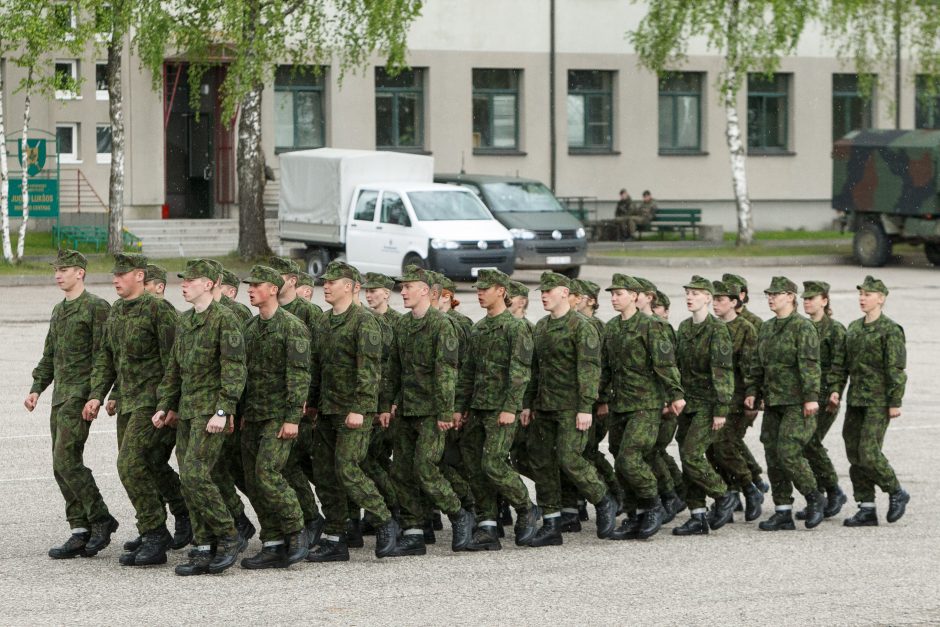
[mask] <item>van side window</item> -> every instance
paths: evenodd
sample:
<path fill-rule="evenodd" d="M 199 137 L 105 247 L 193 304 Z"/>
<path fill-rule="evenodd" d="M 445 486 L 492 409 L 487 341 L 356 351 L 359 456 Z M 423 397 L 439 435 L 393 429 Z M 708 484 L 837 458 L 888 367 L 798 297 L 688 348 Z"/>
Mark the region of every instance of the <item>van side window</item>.
<path fill-rule="evenodd" d="M 399 195 L 391 192 L 384 192 L 382 200 L 382 207 L 380 220 L 382 223 L 399 225 L 408 227 L 412 226 L 405 207 Z"/>
<path fill-rule="evenodd" d="M 368 222 L 372 222 L 374 218 L 378 192 L 371 190 L 363 190 L 358 197 L 354 216 L 354 220 L 359 220 Z"/>

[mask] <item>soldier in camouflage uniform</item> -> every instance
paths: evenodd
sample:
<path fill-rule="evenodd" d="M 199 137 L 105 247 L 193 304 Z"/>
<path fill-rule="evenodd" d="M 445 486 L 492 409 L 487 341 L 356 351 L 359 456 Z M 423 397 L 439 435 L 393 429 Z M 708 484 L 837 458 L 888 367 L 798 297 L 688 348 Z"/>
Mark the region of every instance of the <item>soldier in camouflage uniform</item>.
<path fill-rule="evenodd" d="M 111 515 L 100 493 L 91 470 L 84 464 L 83 455 L 91 423 L 83 419 L 82 409 L 89 392 L 92 366 L 103 341 L 103 332 L 110 308 L 107 302 L 85 290 L 84 282 L 87 260 L 79 251 L 61 249 L 54 263 L 56 283 L 66 296 L 53 310 L 41 360 L 32 373 L 33 384 L 24 402 L 26 409 L 31 412 L 35 409 L 40 395 L 54 382 L 50 427 L 54 476 L 65 501 L 67 518 L 72 534 L 61 546 L 50 549 L 48 554 L 53 560 L 95 555 L 108 545 L 119 524 Z"/>
<path fill-rule="evenodd" d="M 219 301 L 222 304 L 234 313 L 242 324 L 252 317 L 251 310 L 245 305 L 235 300 L 237 298 L 240 279 L 236 274 L 224 268 L 221 283 L 221 289 L 222 295 Z"/>
<path fill-rule="evenodd" d="M 297 288 L 297 293 L 300 297 L 309 302 L 312 302 L 314 291 L 314 277 L 308 273 L 302 271 L 298 273 Z"/>
<path fill-rule="evenodd" d="M 900 484 L 893 469 L 882 451 L 883 442 L 889 423 L 899 417 L 906 384 L 906 340 L 903 328 L 883 313 L 883 307 L 889 291 L 883 282 L 868 275 L 858 287 L 860 308 L 865 316 L 849 324 L 846 336 L 846 364 L 849 380 L 843 432 L 855 500 L 859 503 L 858 513 L 843 522 L 848 527 L 876 526 L 878 521 L 875 505 L 875 486 L 889 494 L 888 523 L 894 523 L 904 515 L 910 496 Z"/>
<path fill-rule="evenodd" d="M 805 281 L 802 297 L 805 312 L 813 323 L 819 335 L 820 347 L 821 386 L 816 428 L 804 451 L 816 477 L 817 485 L 827 491 L 827 502 L 823 517 L 830 518 L 839 513 L 848 499 L 838 483 L 838 475 L 823 443 L 825 437 L 837 417 L 841 398 L 845 389 L 847 376 L 845 369 L 845 343 L 846 329 L 841 323 L 833 319 L 829 298 L 829 284 L 822 281 Z M 798 520 L 805 520 L 806 510 L 795 513 Z"/>
<path fill-rule="evenodd" d="M 404 534 L 394 555 L 418 555 L 426 553 L 423 525 L 429 514 L 422 492 L 429 497 L 433 505 L 449 516 L 453 527 L 452 550 L 465 551 L 471 540 L 474 521 L 473 514 L 463 508 L 459 498 L 439 468 L 444 449 L 445 432 L 452 428 L 459 342 L 454 325 L 440 312 L 431 306 L 430 285 L 434 280 L 426 270 L 409 264 L 397 280 L 402 284 L 402 295 L 405 307 L 412 310 L 399 321 L 380 397 L 381 422 L 385 428 L 390 424 L 392 404 L 398 403 L 395 419 L 395 444 L 392 468 L 392 475 L 402 512 Z"/>
<path fill-rule="evenodd" d="M 510 458 L 512 466 L 520 475 L 531 478 L 532 474 L 528 451 L 528 441 L 529 427 L 523 423 L 517 414 L 517 426 L 510 452 Z M 529 288 L 519 281 L 511 280 L 508 292 L 509 300 L 509 310 L 513 317 L 523 321 L 529 329 L 530 334 L 534 331 L 535 325 L 526 316 L 529 298 Z"/>
<path fill-rule="evenodd" d="M 568 302 L 570 279 L 558 273 L 544 272 L 540 279 L 543 307 L 550 313 L 538 322 L 534 334 L 534 353 L 531 380 L 526 392 L 521 420 L 526 425 L 531 418 L 533 431 L 529 435 L 529 456 L 537 490 L 538 503 L 544 513 L 543 525 L 528 545 L 537 547 L 561 544 L 560 518 L 561 498 L 561 472 L 565 472 L 580 492 L 596 505 L 597 533 L 599 538 L 609 537 L 614 528 L 617 505 L 593 466 L 582 457 L 592 419 L 591 413 L 597 397 L 600 374 L 600 339 L 592 325 L 581 315 L 570 309 Z"/>
<path fill-rule="evenodd" d="M 761 434 L 776 511 L 771 518 L 760 523 L 760 529 L 770 531 L 795 529 L 792 515 L 793 491 L 794 485 L 807 500 L 805 525 L 808 529 L 818 526 L 823 520 L 826 498 L 818 491 L 816 480 L 804 451 L 815 430 L 820 391 L 819 336 L 811 322 L 796 312 L 796 285 L 786 277 L 776 276 L 766 291 L 768 304 L 775 316 L 762 324 L 758 334 L 758 348 L 748 380 L 745 407 L 756 410 L 762 400 L 764 407 Z"/>
<path fill-rule="evenodd" d="M 666 513 L 660 499 L 657 479 L 652 464 L 664 406 L 668 402 L 672 413 L 681 413 L 685 403 L 678 370 L 675 364 L 674 346 L 658 321 L 639 311 L 636 304 L 638 295 L 645 287 L 634 278 L 621 274 L 614 274 L 609 290 L 614 310 L 620 314 L 603 327 L 601 362 L 602 368 L 599 389 L 599 415 L 606 416 L 610 426 L 609 443 L 616 460 L 616 469 L 625 487 L 624 509 L 628 515 L 621 526 L 612 533 L 611 538 L 617 540 L 636 538 L 647 539 L 659 531 Z"/>
<path fill-rule="evenodd" d="M 148 264 L 145 271 L 144 290 L 159 298 L 163 298 L 165 293 L 167 278 L 167 270 L 159 265 L 153 264 Z"/>
<path fill-rule="evenodd" d="M 655 299 L 651 306 L 652 313 L 668 323 L 669 313 L 671 303 L 669 298 L 661 291 L 657 290 L 655 293 Z"/>
<path fill-rule="evenodd" d="M 503 495 L 517 511 L 516 544 L 524 547 L 534 534 L 541 516 L 538 508 L 532 504 L 526 487 L 518 473 L 512 469 L 508 462 L 517 422 L 516 416 L 522 405 L 522 397 L 531 373 L 532 339 L 529 327 L 509 314 L 506 303 L 510 277 L 497 270 L 481 270 L 475 286 L 480 304 L 488 314 L 472 328 L 463 366 L 460 371 L 456 394 L 454 421 L 462 425 L 461 452 L 468 469 L 479 523 L 469 550 L 499 550 L 497 493 Z"/>
<path fill-rule="evenodd" d="M 121 565 L 140 566 L 165 563 L 167 550 L 173 539 L 166 528 L 166 512 L 157 479 L 158 472 L 153 453 L 163 435 L 151 422 L 157 401 L 157 387 L 169 360 L 174 340 L 177 317 L 165 304 L 145 291 L 143 285 L 148 258 L 139 254 L 116 254 L 113 282 L 120 300 L 111 308 L 101 349 L 96 355 L 88 401 L 82 412 L 88 421 L 96 416 L 113 384 L 121 393 L 119 422 L 127 425 L 119 435 L 120 447 L 117 461 L 119 476 L 137 514 L 137 525 L 142 541 L 140 547 L 121 555 Z"/>
<path fill-rule="evenodd" d="M 220 484 L 229 481 L 224 466 L 223 450 L 246 378 L 245 355 L 239 322 L 235 315 L 214 300 L 213 290 L 222 275 L 218 266 L 202 259 L 188 261 L 185 273 L 180 273 L 184 300 L 194 306 L 180 318 L 171 357 L 158 390 L 157 412 L 152 416 L 152 423 L 158 430 L 165 427 L 168 412 L 172 410 L 180 417 L 176 427 L 177 454 L 183 491 L 191 508 L 196 550 L 189 563 L 176 566 L 176 574 L 183 576 L 222 572 L 233 565 L 243 545 L 235 526 L 235 522 L 221 493 Z"/>
<path fill-rule="evenodd" d="M 310 346 L 309 333 L 304 323 L 278 305 L 277 292 L 285 282 L 277 270 L 256 264 L 245 281 L 252 305 L 258 308 L 259 314 L 248 321 L 243 328 L 247 370 L 246 386 L 238 408 L 241 419 L 241 446 L 249 498 L 257 514 L 261 527 L 262 550 L 254 556 L 242 559 L 241 566 L 247 569 L 284 568 L 303 559 L 308 555 L 310 542 L 297 492 L 285 476 L 291 449 L 298 435 L 305 402 L 310 389 Z"/>
<path fill-rule="evenodd" d="M 734 390 L 732 340 L 726 325 L 712 316 L 708 309 L 713 297 L 713 284 L 701 276 L 694 276 L 685 286 L 687 307 L 692 315 L 680 324 L 677 334 L 677 360 L 687 404 L 679 419 L 677 438 L 685 483 L 686 498 L 691 514 L 689 521 L 672 530 L 673 535 L 683 536 L 708 534 L 710 529 L 719 529 L 730 521 L 737 502 L 706 456 L 707 449 L 714 443 L 718 431 L 725 426 Z M 713 510 L 706 520 L 706 496 L 715 500 Z"/>
<path fill-rule="evenodd" d="M 314 473 L 327 523 L 320 543 L 308 557 L 311 562 L 349 561 L 349 553 L 346 544 L 347 498 L 370 513 L 378 524 L 375 554 L 380 558 L 389 556 L 393 552 L 400 529 L 375 484 L 363 470 L 362 465 L 367 456 L 374 417 L 377 411 L 383 345 L 381 329 L 374 315 L 353 302 L 353 288 L 359 272 L 344 262 L 334 261 L 328 265 L 323 275 L 325 299 L 333 307 L 324 317 L 315 332 L 312 353 L 312 394 L 318 414 L 314 437 Z"/>

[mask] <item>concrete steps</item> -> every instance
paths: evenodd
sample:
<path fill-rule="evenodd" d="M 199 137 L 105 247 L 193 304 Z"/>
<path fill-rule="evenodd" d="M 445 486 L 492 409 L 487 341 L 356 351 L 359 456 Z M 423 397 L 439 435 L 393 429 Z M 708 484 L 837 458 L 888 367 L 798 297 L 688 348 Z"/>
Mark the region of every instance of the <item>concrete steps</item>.
<path fill-rule="evenodd" d="M 205 220 L 130 220 L 125 222 L 125 228 L 142 240 L 142 253 L 154 258 L 213 256 L 221 256 L 229 254 L 237 248 L 238 236 L 238 224 L 236 219 L 209 219 Z M 276 219 L 266 219 L 266 230 L 269 244 L 276 255 L 281 253 L 281 243 Z"/>

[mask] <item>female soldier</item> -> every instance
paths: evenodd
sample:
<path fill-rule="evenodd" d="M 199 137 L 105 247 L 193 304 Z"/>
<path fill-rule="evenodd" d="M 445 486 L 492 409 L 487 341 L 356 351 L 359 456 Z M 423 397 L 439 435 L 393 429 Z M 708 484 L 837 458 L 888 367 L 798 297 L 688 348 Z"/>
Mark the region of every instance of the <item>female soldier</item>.
<path fill-rule="evenodd" d="M 843 523 L 850 527 L 878 525 L 874 499 L 876 485 L 890 495 L 887 522 L 892 523 L 903 517 L 910 495 L 900 485 L 894 471 L 881 450 L 886 430 L 891 419 L 899 417 L 906 383 L 906 348 L 903 328 L 881 313 L 889 291 L 882 281 L 867 276 L 862 284 L 858 286 L 860 308 L 865 315 L 849 325 L 846 340 L 846 361 L 850 382 L 843 431 L 855 499 L 859 504 L 859 511 Z"/>
<path fill-rule="evenodd" d="M 796 285 L 785 277 L 773 277 L 770 287 L 765 290 L 769 307 L 775 317 L 763 323 L 759 331 L 757 356 L 753 359 L 745 406 L 755 410 L 763 400 L 764 412 L 761 434 L 776 511 L 772 517 L 760 523 L 759 528 L 766 531 L 791 530 L 795 528 L 792 515 L 793 487 L 803 494 L 807 502 L 805 526 L 810 529 L 818 526 L 823 518 L 826 500 L 818 490 L 815 476 L 803 450 L 815 431 L 820 390 L 819 337 L 811 322 L 796 312 Z"/>

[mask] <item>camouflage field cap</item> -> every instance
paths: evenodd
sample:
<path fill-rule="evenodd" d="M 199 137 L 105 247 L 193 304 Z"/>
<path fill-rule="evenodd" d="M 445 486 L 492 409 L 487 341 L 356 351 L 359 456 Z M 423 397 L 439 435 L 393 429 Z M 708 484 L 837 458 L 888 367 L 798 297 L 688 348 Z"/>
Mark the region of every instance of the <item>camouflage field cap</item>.
<path fill-rule="evenodd" d="M 542 272 L 538 288 L 541 291 L 547 291 L 557 287 L 562 287 L 571 288 L 571 279 L 564 275 L 550 271 Z"/>
<path fill-rule="evenodd" d="M 725 296 L 738 298 L 740 294 L 739 286 L 737 284 L 721 281 L 712 281 L 713 289 L 713 296 Z"/>
<path fill-rule="evenodd" d="M 251 269 L 248 277 L 241 282 L 251 284 L 271 283 L 279 288 L 283 287 L 284 281 L 280 272 L 270 267 L 261 265 L 254 265 Z"/>
<path fill-rule="evenodd" d="M 597 300 L 600 289 L 600 286 L 594 282 L 582 279 L 579 279 L 578 282 L 580 286 L 581 291 L 579 293 L 586 295 Z"/>
<path fill-rule="evenodd" d="M 395 282 L 391 277 L 380 273 L 372 272 L 364 274 L 364 280 L 362 287 L 366 289 L 373 289 L 384 288 L 390 290 L 394 288 Z"/>
<path fill-rule="evenodd" d="M 234 287 L 238 287 L 240 281 L 238 276 L 234 273 L 224 268 L 221 281 L 222 285 L 226 285 Z"/>
<path fill-rule="evenodd" d="M 828 294 L 830 290 L 830 286 L 828 283 L 821 281 L 804 281 L 803 284 L 804 290 L 801 296 L 803 298 L 811 298 L 820 295 Z"/>
<path fill-rule="evenodd" d="M 145 271 L 145 282 L 152 282 L 150 281 L 160 282 L 166 284 L 167 280 L 167 270 L 159 265 L 153 264 L 148 264 Z"/>
<path fill-rule="evenodd" d="M 642 286 L 631 276 L 619 273 L 615 273 L 612 277 L 611 284 L 608 288 L 605 288 L 608 292 L 619 289 L 623 289 L 639 293 L 642 291 Z"/>
<path fill-rule="evenodd" d="M 428 270 L 427 274 L 429 282 L 429 286 L 439 285 L 443 290 L 443 283 L 445 279 L 444 274 L 432 270 Z"/>
<path fill-rule="evenodd" d="M 217 271 L 216 277 L 212 279 L 214 283 L 218 284 L 222 277 L 224 272 L 224 268 L 222 264 L 216 260 L 212 259 L 205 260 Z"/>
<path fill-rule="evenodd" d="M 524 284 L 518 281 L 511 280 L 508 294 L 511 298 L 519 296 L 525 297 L 527 298 L 529 294 L 529 288 Z"/>
<path fill-rule="evenodd" d="M 322 276 L 323 281 L 331 281 L 341 279 L 348 279 L 354 282 L 359 282 L 361 277 L 356 269 L 352 266 L 342 261 L 333 260 L 326 268 Z"/>
<path fill-rule="evenodd" d="M 441 281 L 442 289 L 449 291 L 452 293 L 456 293 L 456 285 L 454 281 L 442 273 L 437 273 L 441 276 Z"/>
<path fill-rule="evenodd" d="M 705 291 L 711 294 L 714 294 L 714 287 L 711 281 L 698 275 L 694 275 L 689 282 L 683 286 L 685 289 L 694 290 L 700 290 Z"/>
<path fill-rule="evenodd" d="M 748 285 L 746 280 L 742 277 L 738 275 L 726 273 L 722 276 L 721 281 L 729 285 L 735 285 L 740 287 L 740 291 L 748 291 Z"/>
<path fill-rule="evenodd" d="M 404 267 L 402 275 L 395 278 L 395 281 L 400 283 L 415 282 L 422 282 L 430 286 L 433 281 L 433 277 L 431 276 L 431 272 L 414 264 L 410 264 Z"/>
<path fill-rule="evenodd" d="M 60 249 L 55 260 L 49 264 L 56 268 L 77 267 L 87 269 L 87 259 L 83 254 L 78 251 L 69 249 Z"/>
<path fill-rule="evenodd" d="M 647 279 L 641 277 L 633 276 L 634 279 L 641 287 L 642 292 L 647 293 L 655 293 L 657 289 L 656 285 Z"/>
<path fill-rule="evenodd" d="M 280 257 L 272 257 L 269 261 L 268 266 L 283 275 L 299 275 L 301 269 L 298 263 L 292 259 Z"/>
<path fill-rule="evenodd" d="M 499 270 L 491 269 L 481 269 L 478 274 L 477 281 L 472 285 L 476 289 L 487 289 L 491 287 L 504 287 L 508 292 L 510 288 L 511 280 L 509 276 Z"/>
<path fill-rule="evenodd" d="M 886 296 L 889 294 L 889 290 L 881 280 L 877 279 L 870 275 L 867 275 L 861 285 L 857 285 L 857 289 L 869 292 L 880 292 Z"/>
<path fill-rule="evenodd" d="M 207 259 L 194 259 L 187 261 L 185 271 L 176 275 L 180 278 L 187 279 L 194 279 L 204 277 L 215 282 L 219 279 L 220 271 L 212 261 Z"/>
<path fill-rule="evenodd" d="M 577 279 L 570 279 L 569 295 L 580 296 L 584 295 L 584 287 L 581 282 Z"/>
<path fill-rule="evenodd" d="M 146 271 L 148 263 L 148 259 L 145 255 L 134 253 L 118 253 L 114 255 L 115 264 L 112 270 L 112 274 L 123 274 L 135 270 L 141 270 Z"/>
<path fill-rule="evenodd" d="M 298 273 L 297 286 L 305 286 L 314 287 L 314 277 L 308 273 L 302 271 Z"/>
<path fill-rule="evenodd" d="M 666 294 L 661 291 L 657 290 L 656 293 L 656 305 L 661 306 L 667 309 L 670 309 L 671 302 L 669 298 Z"/>
<path fill-rule="evenodd" d="M 770 286 L 764 290 L 765 294 L 790 293 L 797 293 L 798 291 L 797 285 L 789 279 L 783 276 L 776 276 L 772 278 Z"/>

